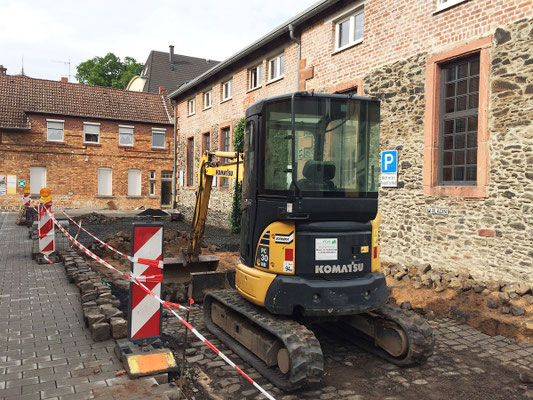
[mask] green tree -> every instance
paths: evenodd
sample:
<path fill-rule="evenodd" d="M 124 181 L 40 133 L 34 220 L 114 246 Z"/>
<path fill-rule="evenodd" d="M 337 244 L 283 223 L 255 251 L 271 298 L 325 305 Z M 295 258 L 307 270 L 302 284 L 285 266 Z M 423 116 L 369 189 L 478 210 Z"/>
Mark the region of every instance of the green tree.
<path fill-rule="evenodd" d="M 237 181 L 235 185 L 233 197 L 232 208 L 230 216 L 231 230 L 232 232 L 236 233 L 240 232 L 241 224 L 241 209 L 242 189 L 242 185 Z M 238 123 L 234 131 L 233 140 L 233 147 L 236 152 L 243 152 L 244 141 L 245 127 L 245 120 L 243 117 Z"/>
<path fill-rule="evenodd" d="M 81 63 L 77 67 L 76 78 L 80 83 L 121 89 L 125 89 L 130 80 L 135 76 L 140 74 L 144 66 L 143 64 L 139 63 L 132 57 L 125 57 L 123 61 L 118 57 L 112 53 L 108 53 L 103 57 L 98 56 Z"/>

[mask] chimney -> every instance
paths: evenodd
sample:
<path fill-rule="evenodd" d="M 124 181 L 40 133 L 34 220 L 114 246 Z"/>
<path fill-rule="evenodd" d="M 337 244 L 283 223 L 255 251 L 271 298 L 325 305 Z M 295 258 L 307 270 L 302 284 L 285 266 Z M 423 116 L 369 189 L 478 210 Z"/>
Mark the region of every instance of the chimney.
<path fill-rule="evenodd" d="M 166 88 L 167 87 L 161 86 L 160 85 L 158 92 L 159 90 L 159 95 L 168 96 L 168 92 Z"/>
<path fill-rule="evenodd" d="M 6 68 L 2 65 L 0 65 L 0 75 L 6 75 L 7 68 Z"/>
<path fill-rule="evenodd" d="M 173 63 L 174 51 L 174 45 L 169 45 L 169 62 L 172 66 Z"/>
<path fill-rule="evenodd" d="M 64 83 L 68 83 L 69 81 L 68 77 L 61 77 L 61 82 Z"/>

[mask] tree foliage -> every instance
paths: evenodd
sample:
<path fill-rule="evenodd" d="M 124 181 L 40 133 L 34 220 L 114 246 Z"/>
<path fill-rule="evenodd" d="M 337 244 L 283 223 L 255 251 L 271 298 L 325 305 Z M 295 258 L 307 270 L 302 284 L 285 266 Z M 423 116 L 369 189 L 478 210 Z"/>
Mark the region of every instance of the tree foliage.
<path fill-rule="evenodd" d="M 232 232 L 236 233 L 240 232 L 241 224 L 241 209 L 242 189 L 242 185 L 237 181 L 235 184 L 233 197 L 232 208 L 230 216 L 231 230 Z M 244 143 L 245 125 L 245 120 L 243 117 L 238 123 L 234 131 L 233 140 L 233 147 L 236 152 L 243 152 Z"/>
<path fill-rule="evenodd" d="M 121 89 L 125 89 L 130 80 L 135 76 L 140 74 L 144 66 L 143 64 L 139 63 L 132 57 L 125 57 L 123 61 L 118 57 L 112 53 L 108 53 L 103 57 L 98 56 L 81 63 L 77 67 L 76 77 L 79 82 L 85 84 Z"/>

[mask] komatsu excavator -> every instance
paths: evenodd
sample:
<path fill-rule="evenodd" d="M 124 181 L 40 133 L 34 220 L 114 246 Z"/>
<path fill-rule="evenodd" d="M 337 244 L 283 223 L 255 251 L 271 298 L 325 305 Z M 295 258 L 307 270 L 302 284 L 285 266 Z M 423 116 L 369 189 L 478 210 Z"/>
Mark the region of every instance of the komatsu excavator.
<path fill-rule="evenodd" d="M 207 328 L 231 349 L 279 388 L 288 392 L 320 380 L 325 368 L 320 344 L 310 327 L 316 324 L 400 366 L 418 365 L 433 353 L 434 341 L 431 326 L 417 314 L 387 305 L 389 290 L 380 268 L 378 233 L 381 218 L 378 211 L 380 107 L 378 99 L 298 92 L 265 99 L 252 104 L 246 111 L 244 153 L 222 152 L 206 152 L 200 161 L 196 205 L 188 256 L 192 261 L 199 256 L 213 177 L 242 181 L 241 248 L 235 274 L 235 289 L 208 292 L 204 301 L 204 315 Z"/>

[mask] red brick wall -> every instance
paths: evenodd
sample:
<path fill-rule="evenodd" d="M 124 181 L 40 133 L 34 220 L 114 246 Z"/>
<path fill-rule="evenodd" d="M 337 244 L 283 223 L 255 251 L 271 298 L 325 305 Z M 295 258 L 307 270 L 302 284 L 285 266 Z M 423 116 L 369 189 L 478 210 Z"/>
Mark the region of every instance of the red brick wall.
<path fill-rule="evenodd" d="M 30 166 L 44 166 L 47 170 L 47 185 L 52 189 L 52 199 L 61 206 L 76 207 L 104 207 L 111 200 L 121 209 L 132 209 L 142 205 L 149 207 L 160 207 L 161 175 L 162 170 L 172 171 L 172 145 L 173 129 L 172 125 L 165 125 L 120 121 L 111 121 L 88 118 L 38 115 L 33 113 L 30 117 L 31 123 L 31 131 L 18 132 L 6 131 L 1 132 L 2 140 L 0 144 L 0 175 L 16 175 L 18 180 L 23 179 L 30 183 Z M 97 197 L 98 184 L 97 172 L 98 167 L 112 167 L 112 197 Z M 46 142 L 46 119 L 64 120 L 64 143 Z M 128 169 L 141 169 L 141 198 L 127 197 L 128 176 Z M 100 144 L 83 144 L 83 122 L 100 122 Z M 118 147 L 118 125 L 134 126 L 134 147 Z M 152 128 L 166 128 L 166 149 L 152 149 Z M 17 196 L 0 196 L 0 207 L 13 206 L 18 207 L 21 203 L 23 188 L 17 188 Z M 149 170 L 156 170 L 156 197 L 149 196 Z"/>

